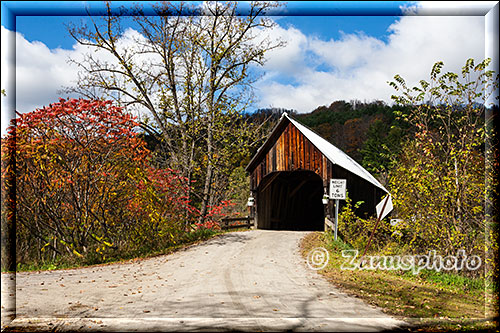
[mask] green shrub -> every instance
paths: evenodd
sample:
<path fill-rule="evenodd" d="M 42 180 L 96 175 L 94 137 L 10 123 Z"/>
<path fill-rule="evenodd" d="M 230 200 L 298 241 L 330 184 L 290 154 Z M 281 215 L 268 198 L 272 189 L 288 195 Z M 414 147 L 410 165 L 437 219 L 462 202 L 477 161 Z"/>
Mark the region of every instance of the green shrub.
<path fill-rule="evenodd" d="M 339 221 L 338 223 L 339 231 L 342 235 L 345 242 L 349 244 L 352 248 L 360 250 L 365 248 L 377 221 L 376 218 L 363 219 L 355 215 L 355 211 L 364 202 L 358 202 L 353 205 L 352 200 L 347 193 L 345 203 L 339 214 Z M 385 248 L 388 243 L 394 242 L 395 238 L 393 231 L 393 229 L 387 221 L 381 220 L 376 230 L 370 245 L 371 249 L 378 251 Z"/>

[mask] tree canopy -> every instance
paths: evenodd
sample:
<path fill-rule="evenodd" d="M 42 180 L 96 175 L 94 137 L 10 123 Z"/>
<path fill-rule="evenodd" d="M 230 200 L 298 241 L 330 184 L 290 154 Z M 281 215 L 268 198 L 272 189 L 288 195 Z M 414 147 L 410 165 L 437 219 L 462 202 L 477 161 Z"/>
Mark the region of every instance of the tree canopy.
<path fill-rule="evenodd" d="M 439 62 L 434 65 L 430 74 L 430 81 L 421 80 L 418 86 L 410 88 L 402 77 L 395 75 L 395 81 L 390 83 L 398 93 L 392 97 L 397 103 L 408 107 L 396 113 L 399 119 L 409 124 L 414 131 L 404 145 L 390 176 L 390 190 L 393 195 L 398 216 L 406 221 L 398 227 L 403 235 L 404 242 L 411 248 L 420 250 L 439 249 L 448 253 L 454 253 L 461 248 L 468 253 L 478 252 L 484 254 L 490 245 L 485 243 L 485 237 L 489 237 L 487 208 L 491 203 L 491 191 L 488 191 L 487 179 L 492 179 L 492 161 L 485 160 L 485 143 L 492 138 L 484 114 L 495 105 L 487 105 L 491 97 L 498 88 L 498 75 L 488 69 L 490 58 L 477 64 L 470 58 L 463 67 L 461 75 L 451 72 L 441 73 L 443 63 Z"/>
<path fill-rule="evenodd" d="M 161 2 L 154 5 L 155 16 L 145 16 L 140 5 L 135 8 L 132 17 L 135 29 L 124 30 L 123 23 L 127 16 L 113 15 L 108 6 L 108 15 L 100 18 L 91 18 L 92 23 L 88 26 L 71 26 L 68 31 L 78 43 L 88 46 L 90 50 L 83 59 L 71 59 L 81 70 L 76 86 L 66 89 L 92 99 L 103 98 L 111 99 L 131 110 L 135 107 L 141 114 L 140 122 L 142 129 L 157 137 L 160 143 L 157 156 L 157 162 L 178 170 L 189 182 L 196 180 L 195 191 L 190 193 L 199 204 L 201 211 L 200 219 L 204 218 L 209 206 L 221 199 L 217 194 L 229 181 L 222 171 L 232 165 L 224 157 L 232 154 L 247 155 L 248 138 L 262 135 L 248 123 L 242 121 L 240 111 L 246 107 L 252 98 L 252 84 L 256 78 L 252 66 L 263 65 L 266 51 L 282 46 L 282 42 L 261 37 L 275 24 L 263 15 L 279 4 L 271 2 L 252 2 L 246 16 L 237 15 L 238 2 L 203 2 L 201 15 L 184 16 L 185 9 L 195 4 Z"/>

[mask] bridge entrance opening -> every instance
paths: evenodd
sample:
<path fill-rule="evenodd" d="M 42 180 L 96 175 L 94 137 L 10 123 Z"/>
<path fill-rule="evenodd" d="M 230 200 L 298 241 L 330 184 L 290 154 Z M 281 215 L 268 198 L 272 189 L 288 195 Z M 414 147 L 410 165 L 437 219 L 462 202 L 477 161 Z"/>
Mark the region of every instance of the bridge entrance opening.
<path fill-rule="evenodd" d="M 322 203 L 323 191 L 323 183 L 321 177 L 312 171 L 300 170 L 302 171 L 286 171 L 274 172 L 268 175 L 261 181 L 257 190 L 257 212 L 258 216 L 257 227 L 261 229 L 284 230 L 317 231 L 323 231 L 324 227 L 324 207 Z"/>

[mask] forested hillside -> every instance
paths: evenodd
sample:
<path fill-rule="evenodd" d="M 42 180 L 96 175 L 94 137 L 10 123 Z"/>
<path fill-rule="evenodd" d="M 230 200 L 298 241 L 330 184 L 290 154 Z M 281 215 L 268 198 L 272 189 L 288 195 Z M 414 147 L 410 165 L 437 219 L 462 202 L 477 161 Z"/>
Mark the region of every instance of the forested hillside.
<path fill-rule="evenodd" d="M 390 106 L 381 101 L 365 103 L 358 101 L 334 101 L 328 106 L 320 106 L 308 113 L 300 114 L 293 110 L 277 108 L 260 109 L 246 116 L 252 123 L 262 124 L 268 122 L 265 126 L 270 130 L 278 121 L 282 113 L 286 112 L 317 133 L 353 158 L 364 167 L 385 182 L 386 172 L 389 168 L 390 163 L 400 150 L 402 140 L 409 132 L 408 126 L 397 120 L 394 114 L 394 110 L 401 110 L 402 106 Z M 256 145 L 255 150 L 260 146 Z"/>
<path fill-rule="evenodd" d="M 391 157 L 398 153 L 400 149 L 400 141 L 406 133 L 404 124 L 395 119 L 394 110 L 401 107 L 392 107 L 380 101 L 365 103 L 358 101 L 347 102 L 343 101 L 336 101 L 328 106 L 320 106 L 310 113 L 297 115 L 297 119 L 342 150 L 371 172 L 376 174 L 387 170 Z"/>

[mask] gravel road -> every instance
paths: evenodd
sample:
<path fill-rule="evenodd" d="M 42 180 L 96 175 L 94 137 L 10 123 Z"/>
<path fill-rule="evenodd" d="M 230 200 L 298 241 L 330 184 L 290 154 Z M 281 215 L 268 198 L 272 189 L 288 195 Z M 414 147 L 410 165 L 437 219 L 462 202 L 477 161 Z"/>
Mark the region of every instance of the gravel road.
<path fill-rule="evenodd" d="M 221 330 L 273 331 L 280 330 L 311 331 L 375 331 L 396 328 L 403 323 L 384 314 L 379 310 L 341 292 L 331 285 L 315 271 L 309 268 L 299 252 L 298 244 L 306 232 L 251 230 L 224 234 L 205 242 L 168 255 L 122 263 L 68 270 L 18 273 L 16 277 L 16 319 L 7 326 L 14 329 L 101 331 L 207 331 Z M 6 297 L 10 290 L 2 287 L 2 298 Z M 2 317 L 11 310 L 2 305 Z M 2 280 L 8 280 L 8 274 L 2 274 Z"/>

